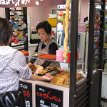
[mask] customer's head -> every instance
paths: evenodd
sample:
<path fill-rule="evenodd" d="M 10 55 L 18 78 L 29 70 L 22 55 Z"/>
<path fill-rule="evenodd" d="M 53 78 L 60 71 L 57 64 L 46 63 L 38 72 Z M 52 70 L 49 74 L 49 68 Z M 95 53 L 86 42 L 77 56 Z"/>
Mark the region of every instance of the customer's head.
<path fill-rule="evenodd" d="M 8 22 L 9 21 L 4 18 L 1 18 L 0 16 L 0 46 L 7 45 L 8 45 L 11 39 L 12 35 L 12 29 L 10 23 Z"/>
<path fill-rule="evenodd" d="M 51 36 L 51 32 L 52 30 L 51 25 L 47 22 L 49 21 L 45 21 L 41 22 L 37 25 L 36 30 L 41 40 L 41 41 L 45 42 L 48 41 Z"/>

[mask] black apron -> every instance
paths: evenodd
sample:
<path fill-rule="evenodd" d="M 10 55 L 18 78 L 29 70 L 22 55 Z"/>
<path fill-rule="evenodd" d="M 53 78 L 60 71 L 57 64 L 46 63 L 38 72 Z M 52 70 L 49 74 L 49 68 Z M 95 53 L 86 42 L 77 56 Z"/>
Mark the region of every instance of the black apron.
<path fill-rule="evenodd" d="M 49 47 L 51 43 L 56 42 L 53 40 L 49 42 L 46 46 L 46 47 L 42 49 L 42 46 L 43 42 L 40 42 L 39 46 L 38 47 L 38 55 L 43 54 L 50 54 L 48 53 L 49 51 Z M 36 65 L 42 65 L 46 60 L 38 58 L 37 59 L 35 62 Z M 59 67 L 60 66 L 59 62 L 51 61 L 50 65 L 48 66 L 53 67 L 54 66 Z"/>

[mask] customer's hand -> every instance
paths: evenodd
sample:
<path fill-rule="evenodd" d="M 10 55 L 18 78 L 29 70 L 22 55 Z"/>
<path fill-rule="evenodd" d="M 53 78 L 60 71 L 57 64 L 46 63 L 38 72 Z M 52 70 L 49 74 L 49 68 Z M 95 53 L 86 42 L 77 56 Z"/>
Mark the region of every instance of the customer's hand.
<path fill-rule="evenodd" d="M 33 80 L 46 81 L 52 81 L 50 80 L 54 77 L 52 76 L 46 75 L 42 76 L 38 76 L 34 74 L 33 73 L 31 79 Z"/>
<path fill-rule="evenodd" d="M 27 65 L 30 67 L 31 64 L 33 64 L 29 62 Z"/>
<path fill-rule="evenodd" d="M 45 74 L 47 75 L 42 76 L 43 80 L 46 81 L 52 81 L 50 80 L 54 77 L 50 75 Z"/>
<path fill-rule="evenodd" d="M 34 74 L 38 74 L 39 73 L 44 69 L 42 66 L 39 66 L 36 70 Z"/>

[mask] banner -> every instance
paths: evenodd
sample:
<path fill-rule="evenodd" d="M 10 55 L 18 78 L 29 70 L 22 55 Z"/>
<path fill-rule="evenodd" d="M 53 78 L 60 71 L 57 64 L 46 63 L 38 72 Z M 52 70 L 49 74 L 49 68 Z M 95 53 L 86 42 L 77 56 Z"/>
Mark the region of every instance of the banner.
<path fill-rule="evenodd" d="M 43 1 L 39 0 L 0 0 L 0 7 L 5 7 L 3 8 L 10 7 L 32 7 L 36 6 L 36 1 L 40 2 L 38 3 L 40 4 L 44 4 L 42 3 L 48 2 L 50 6 L 51 4 L 52 6 L 55 5 L 64 4 L 65 2 L 65 0 L 41 0 Z M 53 3 L 53 1 L 54 1 L 54 2 Z"/>
<path fill-rule="evenodd" d="M 24 7 L 32 5 L 32 2 L 36 0 L 0 0 L 0 7 Z"/>

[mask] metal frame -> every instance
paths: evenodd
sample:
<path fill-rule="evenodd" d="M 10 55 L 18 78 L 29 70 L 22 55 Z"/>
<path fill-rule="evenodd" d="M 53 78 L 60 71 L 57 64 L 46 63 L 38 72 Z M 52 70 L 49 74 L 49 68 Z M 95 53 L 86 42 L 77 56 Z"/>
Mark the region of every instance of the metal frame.
<path fill-rule="evenodd" d="M 103 28 L 100 30 L 100 32 L 102 35 L 100 36 L 100 40 L 101 40 L 100 45 L 101 46 L 100 51 L 101 52 L 99 58 L 100 58 L 100 65 L 99 65 L 99 68 L 101 70 L 101 72 L 100 72 L 100 76 L 99 76 L 100 77 L 99 79 L 101 80 L 99 81 L 99 96 L 98 95 L 99 107 L 101 104 L 102 71 L 104 68 L 103 68 L 103 55 L 104 53 L 103 53 L 104 51 L 103 51 L 103 47 L 104 47 L 104 31 L 105 31 L 105 5 L 107 4 L 105 3 L 106 2 L 105 0 L 101 0 L 101 9 L 102 9 L 101 14 L 102 16 L 100 20 L 102 24 L 101 25 L 100 27 Z M 102 70 L 101 69 L 102 69 Z"/>
<path fill-rule="evenodd" d="M 90 4 L 89 8 L 90 6 L 89 15 L 89 38 L 88 45 L 89 43 L 88 48 L 88 55 L 87 70 L 88 75 L 87 73 L 87 75 L 89 87 L 90 92 L 89 90 L 89 107 L 92 107 L 90 106 L 91 102 L 91 97 L 93 93 L 92 94 L 91 88 L 93 83 L 92 79 L 93 73 L 93 62 L 92 64 L 93 60 L 93 56 L 94 50 L 93 48 L 94 44 L 93 46 L 94 34 L 94 24 L 95 10 L 95 0 L 90 0 Z"/>
<path fill-rule="evenodd" d="M 102 61 L 103 55 L 103 46 L 104 30 L 104 18 L 105 4 L 105 0 L 101 0 L 100 2 L 101 6 L 100 19 L 101 17 L 100 22 L 101 22 L 100 25 L 100 35 L 102 35 L 98 37 L 100 37 L 99 41 L 100 39 L 99 46 L 99 53 L 98 55 L 99 59 L 98 66 L 96 70 L 96 73 L 93 73 L 93 66 L 94 50 L 94 34 L 95 36 L 94 32 L 95 16 L 95 1 L 97 0 L 90 0 L 90 7 L 89 22 L 89 40 L 88 55 L 88 73 L 87 77 L 89 81 L 88 84 L 89 82 L 89 107 L 96 107 L 94 106 L 100 107 L 101 105 L 101 85 L 102 79 L 103 63 L 103 59 Z"/>
<path fill-rule="evenodd" d="M 96 0 L 90 0 L 89 20 L 89 35 L 88 56 L 87 73 L 88 71 L 87 78 L 86 82 L 85 82 L 82 84 L 87 83 L 87 85 L 85 86 L 88 91 L 87 90 L 88 94 L 87 93 L 85 97 L 88 97 L 88 105 L 87 104 L 83 106 L 84 107 L 86 107 L 86 105 L 89 107 L 96 107 L 94 106 L 100 107 L 101 105 L 100 100 L 101 102 L 101 86 L 102 74 L 103 62 L 102 64 L 103 47 L 104 29 L 104 18 L 105 4 L 105 0 L 101 0 L 101 9 L 102 7 L 101 15 L 101 19 L 102 23 L 100 24 L 102 29 L 101 28 L 100 33 L 102 36 L 100 38 L 100 44 L 99 42 L 100 48 L 100 52 L 101 52 L 99 56 L 99 66 L 96 73 L 93 73 L 93 66 L 94 48 L 94 32 L 95 14 L 95 4 Z M 70 73 L 70 88 L 69 93 L 70 91 L 69 98 L 69 107 L 76 107 L 76 99 L 78 99 L 76 93 L 77 95 L 77 88 L 78 88 L 76 84 L 76 73 L 77 63 L 76 58 L 77 46 L 76 42 L 77 44 L 78 26 L 78 1 L 80 0 L 72 0 L 71 5 L 71 24 L 70 41 L 70 48 L 72 55 L 71 54 Z M 96 92 L 93 91 L 95 91 L 96 89 Z M 97 89 L 96 88 L 97 86 Z M 80 92 L 81 94 L 81 91 Z"/>
<path fill-rule="evenodd" d="M 72 54 L 71 57 L 70 62 L 71 60 L 70 67 L 70 85 L 69 94 L 70 92 L 69 97 L 69 107 L 75 107 L 76 95 L 76 75 L 77 61 L 76 62 L 77 58 L 76 60 L 77 46 L 77 42 L 78 28 L 78 7 L 79 3 L 78 0 L 71 0 L 71 25 L 70 40 L 70 49 Z"/>

